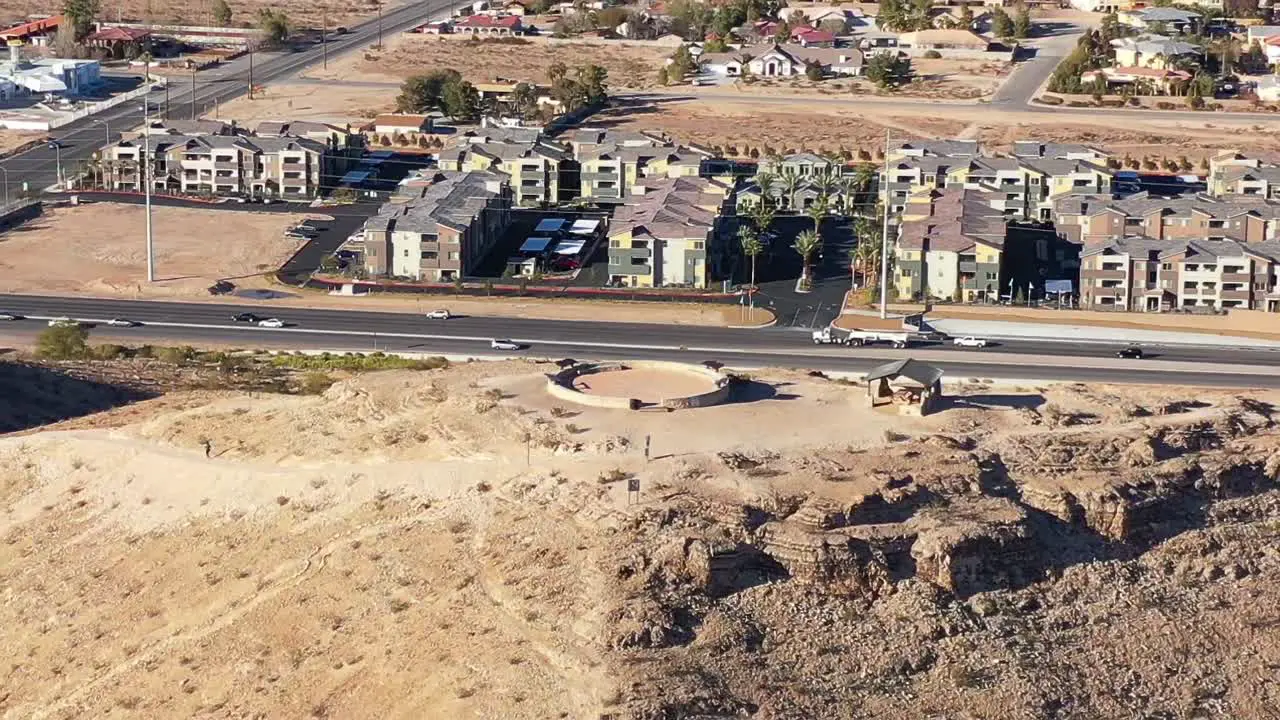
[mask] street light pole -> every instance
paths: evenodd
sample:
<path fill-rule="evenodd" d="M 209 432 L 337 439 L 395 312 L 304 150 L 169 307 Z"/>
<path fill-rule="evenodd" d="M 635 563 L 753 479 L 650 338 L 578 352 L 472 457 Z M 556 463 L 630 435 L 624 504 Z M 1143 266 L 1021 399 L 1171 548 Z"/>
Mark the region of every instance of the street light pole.
<path fill-rule="evenodd" d="M 9 185 L 9 179 L 7 169 L 1 166 L 0 167 L 0 173 L 3 173 L 4 183 L 4 196 L 5 208 L 10 204 Z"/>
<path fill-rule="evenodd" d="M 60 143 L 56 140 L 54 140 L 49 143 L 55 150 L 56 176 L 57 185 L 59 189 L 63 189 L 63 174 L 60 157 Z"/>
<path fill-rule="evenodd" d="M 153 244 L 152 209 L 151 202 L 152 178 L 152 159 L 150 155 L 149 98 L 144 98 L 144 122 L 143 175 L 145 205 L 146 259 L 147 279 L 149 283 L 155 281 Z M 192 100 L 194 106 L 194 94 Z"/>
<path fill-rule="evenodd" d="M 880 314 L 881 319 L 887 318 L 888 250 L 889 244 L 889 217 L 891 209 L 891 203 L 889 189 L 889 165 L 890 143 L 890 131 L 886 130 L 883 178 L 881 182 L 884 187 L 883 198 L 883 215 L 881 261 Z"/>
<path fill-rule="evenodd" d="M 324 8 L 322 8 L 322 25 L 321 30 L 322 52 L 322 67 L 327 69 L 327 14 Z"/>

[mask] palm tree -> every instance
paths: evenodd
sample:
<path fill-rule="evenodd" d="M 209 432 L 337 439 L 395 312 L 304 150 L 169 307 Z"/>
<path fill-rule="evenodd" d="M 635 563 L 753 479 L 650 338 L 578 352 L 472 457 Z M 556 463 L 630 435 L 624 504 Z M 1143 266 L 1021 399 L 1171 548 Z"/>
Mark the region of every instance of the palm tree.
<path fill-rule="evenodd" d="M 834 170 L 828 170 L 817 173 L 811 180 L 811 184 L 819 194 L 819 200 L 826 200 L 833 192 L 838 187 L 840 182 Z"/>
<path fill-rule="evenodd" d="M 773 191 L 777 178 L 775 175 L 767 171 L 760 171 L 754 177 L 754 181 L 760 192 L 762 205 L 773 203 Z"/>
<path fill-rule="evenodd" d="M 756 229 L 759 233 L 764 233 L 769 230 L 773 222 L 776 213 L 773 207 L 763 202 L 753 204 L 750 209 L 749 215 Z"/>
<path fill-rule="evenodd" d="M 854 224 L 854 232 L 857 239 L 857 244 L 854 251 L 855 263 L 864 278 L 863 284 L 868 286 L 872 284 L 866 280 L 871 276 L 880 251 L 880 244 L 877 237 L 877 229 L 873 221 L 868 218 L 858 218 Z"/>
<path fill-rule="evenodd" d="M 800 232 L 792 247 L 802 257 L 803 265 L 802 279 L 805 284 L 812 284 L 812 279 L 810 273 L 810 262 L 813 255 L 821 246 L 821 238 L 812 229 Z"/>
<path fill-rule="evenodd" d="M 821 222 L 827 213 L 828 205 L 825 196 L 821 196 L 803 212 L 814 222 L 814 232 L 821 237 Z"/>
<path fill-rule="evenodd" d="M 744 224 L 738 228 L 738 237 L 743 254 L 750 259 L 751 267 L 751 276 L 750 280 L 751 292 L 755 291 L 756 259 L 763 251 L 764 247 L 759 238 L 758 231 L 750 225 Z"/>
<path fill-rule="evenodd" d="M 859 192 L 865 194 L 869 192 L 870 188 L 878 173 L 876 167 L 870 163 L 861 163 L 855 168 L 854 179 Z"/>
<path fill-rule="evenodd" d="M 787 207 L 790 211 L 795 209 L 795 196 L 802 183 L 802 178 L 797 174 L 793 172 L 784 172 L 781 177 L 782 190 L 786 193 L 787 201 Z"/>

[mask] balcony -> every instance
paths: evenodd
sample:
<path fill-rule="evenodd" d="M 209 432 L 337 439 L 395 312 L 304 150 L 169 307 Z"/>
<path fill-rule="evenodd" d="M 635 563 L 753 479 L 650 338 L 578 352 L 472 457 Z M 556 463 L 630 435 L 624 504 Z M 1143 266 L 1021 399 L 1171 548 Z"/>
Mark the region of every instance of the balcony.
<path fill-rule="evenodd" d="M 1082 269 L 1082 275 L 1094 280 L 1113 281 L 1123 281 L 1127 279 L 1128 273 L 1123 270 L 1092 270 Z"/>
<path fill-rule="evenodd" d="M 1251 299 L 1251 294 L 1249 290 L 1245 289 L 1246 290 L 1222 290 L 1219 294 L 1220 299 L 1225 300 L 1243 300 L 1247 301 Z"/>
<path fill-rule="evenodd" d="M 977 273 L 977 263 L 974 261 L 960 261 L 958 264 L 958 272 L 962 274 L 968 274 L 972 275 Z"/>
<path fill-rule="evenodd" d="M 1224 272 L 1221 276 L 1221 280 L 1225 283 L 1235 282 L 1244 283 L 1248 283 L 1252 282 L 1252 277 L 1249 273 L 1231 272 L 1232 273 Z"/>

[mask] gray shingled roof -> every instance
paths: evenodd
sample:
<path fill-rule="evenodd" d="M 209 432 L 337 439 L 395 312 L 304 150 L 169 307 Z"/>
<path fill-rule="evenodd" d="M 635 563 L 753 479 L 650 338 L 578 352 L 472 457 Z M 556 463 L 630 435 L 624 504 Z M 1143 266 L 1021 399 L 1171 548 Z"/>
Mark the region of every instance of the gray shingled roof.
<path fill-rule="evenodd" d="M 472 221 L 499 194 L 487 188 L 489 183 L 508 178 L 504 173 L 489 171 L 471 171 L 467 172 L 439 172 L 433 183 L 422 187 L 416 196 L 406 202 L 385 204 L 366 224 L 366 229 L 401 231 L 435 234 L 441 224 L 459 231 L 469 227 Z"/>
<path fill-rule="evenodd" d="M 895 361 L 874 368 L 867 373 L 863 380 L 868 382 L 880 379 L 887 379 L 892 380 L 899 377 L 905 377 L 925 387 L 931 387 L 943 377 L 943 369 L 911 358 L 901 360 Z"/>

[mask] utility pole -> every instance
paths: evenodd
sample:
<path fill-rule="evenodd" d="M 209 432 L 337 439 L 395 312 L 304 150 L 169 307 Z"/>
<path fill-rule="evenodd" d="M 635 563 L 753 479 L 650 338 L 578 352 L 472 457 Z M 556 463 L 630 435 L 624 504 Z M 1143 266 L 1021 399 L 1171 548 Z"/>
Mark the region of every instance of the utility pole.
<path fill-rule="evenodd" d="M 887 318 L 887 293 L 889 238 L 889 217 L 891 210 L 891 200 L 889 190 L 890 183 L 889 179 L 890 131 L 886 129 L 886 135 L 884 155 L 884 168 L 881 182 L 883 186 L 883 215 L 881 261 L 880 310 L 881 319 Z"/>
<path fill-rule="evenodd" d="M 327 15 L 326 11 L 322 6 L 322 26 L 321 30 L 322 52 L 322 67 L 327 69 Z"/>
<path fill-rule="evenodd" d="M 377 0 L 378 20 L 378 38 L 377 49 L 381 50 L 383 45 L 382 11 L 382 4 L 381 0 Z"/>
<path fill-rule="evenodd" d="M 9 179 L 7 169 L 0 165 L 0 173 L 3 173 L 4 183 L 4 207 L 6 207 L 10 204 L 9 185 Z"/>
<path fill-rule="evenodd" d="M 248 81 L 248 99 L 252 101 L 253 97 L 253 51 L 250 45 L 248 54 L 249 58 Z"/>
<path fill-rule="evenodd" d="M 142 175 L 144 184 L 145 212 L 146 254 L 147 281 L 150 283 L 155 281 L 153 243 L 152 211 L 151 200 L 153 160 L 150 155 L 149 98 L 144 98 L 144 141 L 143 158 L 144 166 Z M 192 100 L 194 113 L 194 94 Z"/>
<path fill-rule="evenodd" d="M 197 69 L 193 66 L 192 71 L 191 80 L 192 84 L 191 88 L 190 111 L 190 120 L 196 120 L 196 77 Z"/>
<path fill-rule="evenodd" d="M 169 119 L 170 103 L 170 88 L 167 81 L 165 84 L 165 98 L 163 116 L 165 119 Z"/>

